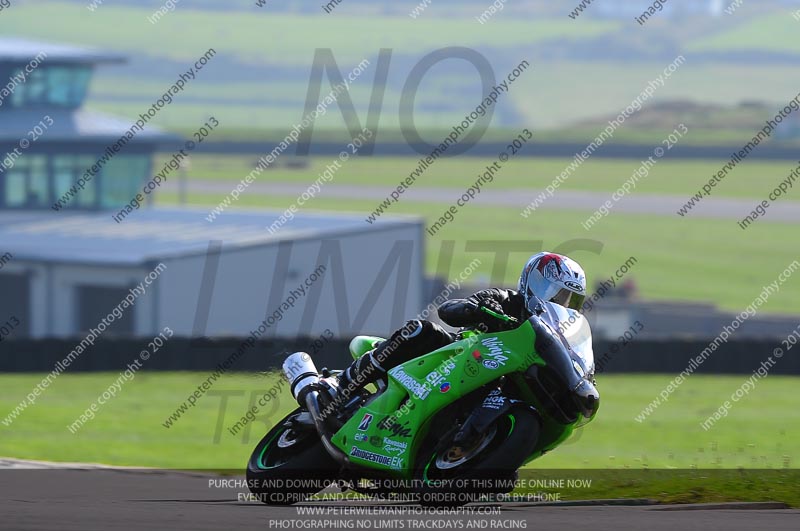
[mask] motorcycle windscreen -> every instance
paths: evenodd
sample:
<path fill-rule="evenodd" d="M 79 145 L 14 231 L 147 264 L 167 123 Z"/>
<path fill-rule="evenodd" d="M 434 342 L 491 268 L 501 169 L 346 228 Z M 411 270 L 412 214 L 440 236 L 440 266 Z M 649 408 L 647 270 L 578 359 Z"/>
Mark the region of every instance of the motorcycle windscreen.
<path fill-rule="evenodd" d="M 557 323 L 556 328 L 561 330 L 573 351 L 581 358 L 587 370 L 587 374 L 592 375 L 595 370 L 595 363 L 593 351 L 591 329 L 588 321 L 580 312 L 551 303 L 547 303 L 546 309 Z"/>

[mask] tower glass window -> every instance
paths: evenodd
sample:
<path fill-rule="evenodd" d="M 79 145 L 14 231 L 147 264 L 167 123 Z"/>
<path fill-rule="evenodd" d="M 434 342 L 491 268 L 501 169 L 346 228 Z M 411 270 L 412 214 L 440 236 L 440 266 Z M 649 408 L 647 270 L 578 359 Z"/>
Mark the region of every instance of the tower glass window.
<path fill-rule="evenodd" d="M 11 97 L 11 107 L 16 108 L 38 106 L 52 106 L 68 108 L 75 108 L 80 106 L 84 99 L 88 89 L 92 71 L 91 66 L 40 66 L 31 72 L 26 74 L 22 67 L 15 68 L 12 75 L 19 76 L 25 76 L 26 82 L 18 86 Z"/>
<path fill-rule="evenodd" d="M 43 155 L 24 155 L 15 161 L 13 167 L 0 174 L 0 183 L 2 183 L 2 194 L 4 206 L 12 208 L 42 208 L 46 206 L 50 199 L 49 195 L 47 163 L 47 157 Z"/>
<path fill-rule="evenodd" d="M 102 177 L 102 193 L 100 203 L 101 208 L 118 208 L 129 203 L 134 196 L 142 191 L 142 187 L 150 168 L 150 157 L 145 155 L 118 155 L 109 161 L 104 167 Z"/>
<path fill-rule="evenodd" d="M 96 161 L 92 156 L 65 155 L 54 155 L 53 160 L 54 190 L 56 198 L 61 198 Z M 83 190 L 79 189 L 68 203 L 66 208 L 90 208 L 96 205 L 96 198 L 97 182 L 93 179 L 87 182 Z"/>

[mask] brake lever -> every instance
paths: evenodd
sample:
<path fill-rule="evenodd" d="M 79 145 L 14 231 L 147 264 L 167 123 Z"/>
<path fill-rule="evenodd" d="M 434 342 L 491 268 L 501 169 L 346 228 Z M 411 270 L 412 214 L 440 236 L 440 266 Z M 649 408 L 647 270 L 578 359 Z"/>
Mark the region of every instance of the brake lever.
<path fill-rule="evenodd" d="M 505 322 L 514 324 L 519 323 L 517 319 L 511 316 L 504 314 L 497 313 L 492 310 L 481 305 L 479 309 L 485 313 Z"/>

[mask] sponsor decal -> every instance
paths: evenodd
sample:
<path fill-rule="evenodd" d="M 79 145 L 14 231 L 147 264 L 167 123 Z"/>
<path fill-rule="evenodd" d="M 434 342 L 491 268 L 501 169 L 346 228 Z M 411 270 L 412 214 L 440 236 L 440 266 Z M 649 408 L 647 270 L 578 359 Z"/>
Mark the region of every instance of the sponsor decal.
<path fill-rule="evenodd" d="M 480 371 L 477 363 L 469 361 L 465 365 L 465 374 L 470 377 L 474 377 L 478 375 Z"/>
<path fill-rule="evenodd" d="M 377 447 L 381 446 L 381 438 L 378 436 L 371 436 L 369 439 L 370 444 Z"/>
<path fill-rule="evenodd" d="M 581 293 L 584 291 L 582 286 L 578 283 L 573 281 L 566 281 L 564 284 L 569 288 L 578 292 Z"/>
<path fill-rule="evenodd" d="M 500 339 L 496 337 L 482 339 L 481 344 L 488 349 L 487 356 L 499 364 L 499 366 L 505 366 L 505 364 L 509 359 L 507 355 L 511 353 Z"/>
<path fill-rule="evenodd" d="M 498 410 L 502 408 L 505 404 L 505 398 L 499 391 L 495 390 L 490 393 L 484 400 L 482 404 L 483 408 Z"/>
<path fill-rule="evenodd" d="M 493 359 L 489 360 L 488 359 L 483 361 L 483 366 L 488 369 L 492 370 L 496 370 L 500 367 L 500 363 L 497 361 Z"/>
<path fill-rule="evenodd" d="M 377 425 L 381 430 L 390 431 L 393 436 L 406 438 L 411 436 L 411 430 L 407 427 L 408 421 L 401 425 L 393 416 L 387 416 Z"/>
<path fill-rule="evenodd" d="M 384 445 L 383 450 L 389 453 L 396 453 L 398 454 L 404 452 L 407 448 L 407 443 L 400 441 L 396 441 L 391 439 L 387 437 L 384 437 L 383 440 Z"/>
<path fill-rule="evenodd" d="M 365 414 L 360 423 L 357 429 L 361 431 L 365 431 L 368 429 L 371 422 L 373 418 L 373 414 Z"/>
<path fill-rule="evenodd" d="M 436 387 L 441 386 L 447 376 L 449 376 L 456 367 L 456 365 L 452 358 L 448 358 L 447 360 L 443 361 L 441 365 L 435 370 L 430 373 L 425 377 L 425 381 L 431 385 L 431 387 Z"/>
<path fill-rule="evenodd" d="M 362 433 L 356 433 L 354 437 L 355 440 L 361 442 L 363 442 L 367 440 L 367 435 Z"/>
<path fill-rule="evenodd" d="M 451 388 L 451 384 L 448 382 L 444 382 L 440 387 L 439 389 L 441 393 L 447 393 Z"/>
<path fill-rule="evenodd" d="M 393 468 L 398 469 L 403 467 L 403 459 L 395 456 L 388 456 L 363 450 L 355 446 L 353 446 L 350 453 L 350 456 L 367 461 L 375 463 Z"/>
<path fill-rule="evenodd" d="M 431 388 L 426 385 L 419 382 L 414 378 L 406 373 L 403 367 L 399 366 L 389 371 L 389 374 L 395 378 L 398 382 L 403 387 L 418 399 L 423 400 L 427 398 L 430 393 Z"/>

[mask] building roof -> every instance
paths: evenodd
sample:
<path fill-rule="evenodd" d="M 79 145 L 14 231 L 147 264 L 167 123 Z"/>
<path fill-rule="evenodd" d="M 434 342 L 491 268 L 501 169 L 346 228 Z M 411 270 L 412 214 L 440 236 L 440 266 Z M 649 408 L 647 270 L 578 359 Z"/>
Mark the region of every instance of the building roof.
<path fill-rule="evenodd" d="M 2 127 L 0 127 L 0 142 L 8 141 L 16 143 L 26 136 L 33 126 L 38 124 L 46 113 L 54 122 L 35 143 L 62 142 L 82 142 L 94 140 L 106 143 L 113 143 L 130 130 L 135 122 L 92 111 L 60 109 L 15 109 L 2 111 Z M 165 132 L 159 128 L 147 124 L 142 131 L 138 132 L 131 143 L 139 143 L 143 142 L 158 143 L 177 142 L 181 140 L 180 136 Z"/>
<path fill-rule="evenodd" d="M 280 211 L 248 210 L 228 210 L 212 223 L 207 222 L 208 208 L 157 209 L 143 208 L 132 213 L 118 225 L 112 218 L 112 212 L 0 211 L 0 249 L 13 255 L 15 261 L 24 261 L 103 265 L 136 266 L 163 259 L 206 254 L 211 240 L 222 240 L 223 251 L 273 244 L 281 241 L 339 237 L 346 233 L 377 232 L 402 226 L 422 226 L 420 218 L 394 216 L 373 225 L 368 225 L 360 214 L 333 214 L 297 213 L 294 219 L 273 234 L 266 229 L 282 215 Z"/>
<path fill-rule="evenodd" d="M 46 62 L 87 64 L 85 63 L 121 63 L 127 60 L 126 56 L 82 47 L 41 42 L 15 38 L 0 38 L 0 62 L 14 62 L 27 63 L 42 53 L 46 53 Z"/>

